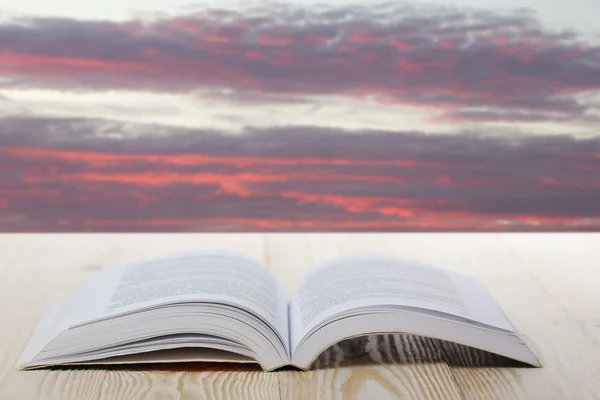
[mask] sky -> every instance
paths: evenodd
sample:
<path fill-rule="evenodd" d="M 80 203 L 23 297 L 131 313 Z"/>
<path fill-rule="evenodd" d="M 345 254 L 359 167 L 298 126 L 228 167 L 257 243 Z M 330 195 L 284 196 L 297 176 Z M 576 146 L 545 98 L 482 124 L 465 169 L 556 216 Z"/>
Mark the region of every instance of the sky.
<path fill-rule="evenodd" d="M 528 0 L 351 2 L 343 0 L 274 2 L 213 2 L 109 0 L 92 6 L 74 1 L 5 0 L 0 7 L 0 232 L 103 231 L 497 231 L 600 230 L 600 24 L 593 12 L 595 0 L 550 1 Z"/>

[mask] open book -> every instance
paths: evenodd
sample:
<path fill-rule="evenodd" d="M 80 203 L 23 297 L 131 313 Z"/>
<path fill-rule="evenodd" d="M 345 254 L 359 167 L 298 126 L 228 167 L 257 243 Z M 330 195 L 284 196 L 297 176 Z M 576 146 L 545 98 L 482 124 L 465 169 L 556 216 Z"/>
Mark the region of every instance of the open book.
<path fill-rule="evenodd" d="M 326 263 L 311 271 L 297 287 L 291 299 L 287 299 L 281 283 L 267 267 L 245 256 L 221 252 L 183 254 L 103 269 L 72 295 L 57 304 L 43 317 L 20 360 L 18 367 L 24 369 L 67 364 L 103 364 L 194 361 L 257 362 L 268 372 L 288 364 L 306 370 L 320 353 L 341 340 L 364 335 L 401 332 L 443 339 L 488 351 L 536 366 L 541 364 L 511 325 L 483 285 L 472 278 L 413 261 L 383 256 L 349 257 Z"/>

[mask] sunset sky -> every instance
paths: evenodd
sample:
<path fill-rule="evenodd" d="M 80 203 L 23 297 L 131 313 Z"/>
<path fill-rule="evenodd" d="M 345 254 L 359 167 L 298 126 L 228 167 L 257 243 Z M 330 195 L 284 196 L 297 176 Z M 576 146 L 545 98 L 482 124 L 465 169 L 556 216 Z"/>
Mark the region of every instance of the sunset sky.
<path fill-rule="evenodd" d="M 275 231 L 530 230 L 600 230 L 600 21 L 597 17 L 597 0 L 483 0 L 365 2 L 335 1 L 249 2 L 109 0 L 95 3 L 67 0 L 4 0 L 0 8 L 0 231 Z"/>

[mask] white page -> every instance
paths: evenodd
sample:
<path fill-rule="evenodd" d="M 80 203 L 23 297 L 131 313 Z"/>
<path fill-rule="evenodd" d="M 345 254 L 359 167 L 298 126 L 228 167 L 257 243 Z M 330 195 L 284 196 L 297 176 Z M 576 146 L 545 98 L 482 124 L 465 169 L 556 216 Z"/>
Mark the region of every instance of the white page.
<path fill-rule="evenodd" d="M 290 320 L 292 343 L 293 347 L 314 327 L 335 314 L 357 308 L 373 306 L 396 306 L 413 307 L 450 314 L 507 330 L 512 328 L 501 311 L 482 284 L 471 278 L 417 262 L 382 256 L 349 257 L 327 263 L 312 271 L 298 287 L 290 302 Z"/>
<path fill-rule="evenodd" d="M 279 331 L 282 337 L 287 341 L 288 335 L 287 309 L 284 292 L 280 283 L 266 267 L 247 257 L 232 253 L 218 252 L 192 253 L 169 256 L 102 270 L 91 279 L 74 294 L 74 303 L 78 305 L 70 314 L 68 324 L 72 326 L 140 309 L 167 303 L 183 301 L 214 301 L 245 308 L 263 318 Z"/>

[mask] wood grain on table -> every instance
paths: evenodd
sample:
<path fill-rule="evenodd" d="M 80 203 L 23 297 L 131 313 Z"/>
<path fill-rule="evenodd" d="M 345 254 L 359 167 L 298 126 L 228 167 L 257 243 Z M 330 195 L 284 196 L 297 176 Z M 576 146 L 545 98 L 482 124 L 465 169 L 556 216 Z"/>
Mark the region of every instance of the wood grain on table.
<path fill-rule="evenodd" d="M 0 234 L 0 400 L 57 399 L 220 399 L 224 398 L 257 399 L 311 399 L 316 398 L 365 399 L 600 399 L 600 234 L 560 234 L 60 234 Z M 289 294 L 303 274 L 320 262 L 348 254 L 381 253 L 413 258 L 472 275 L 484 282 L 518 330 L 530 338 L 542 359 L 544 368 L 525 368 L 507 359 L 455 344 L 409 335 L 382 335 L 349 340 L 335 345 L 320 356 L 309 372 L 288 369 L 266 374 L 257 366 L 228 364 L 188 364 L 153 366 L 94 368 L 60 368 L 32 371 L 16 371 L 15 364 L 42 315 L 54 302 L 70 293 L 97 270 L 110 265 L 189 250 L 235 250 L 262 261 L 280 277 Z"/>

